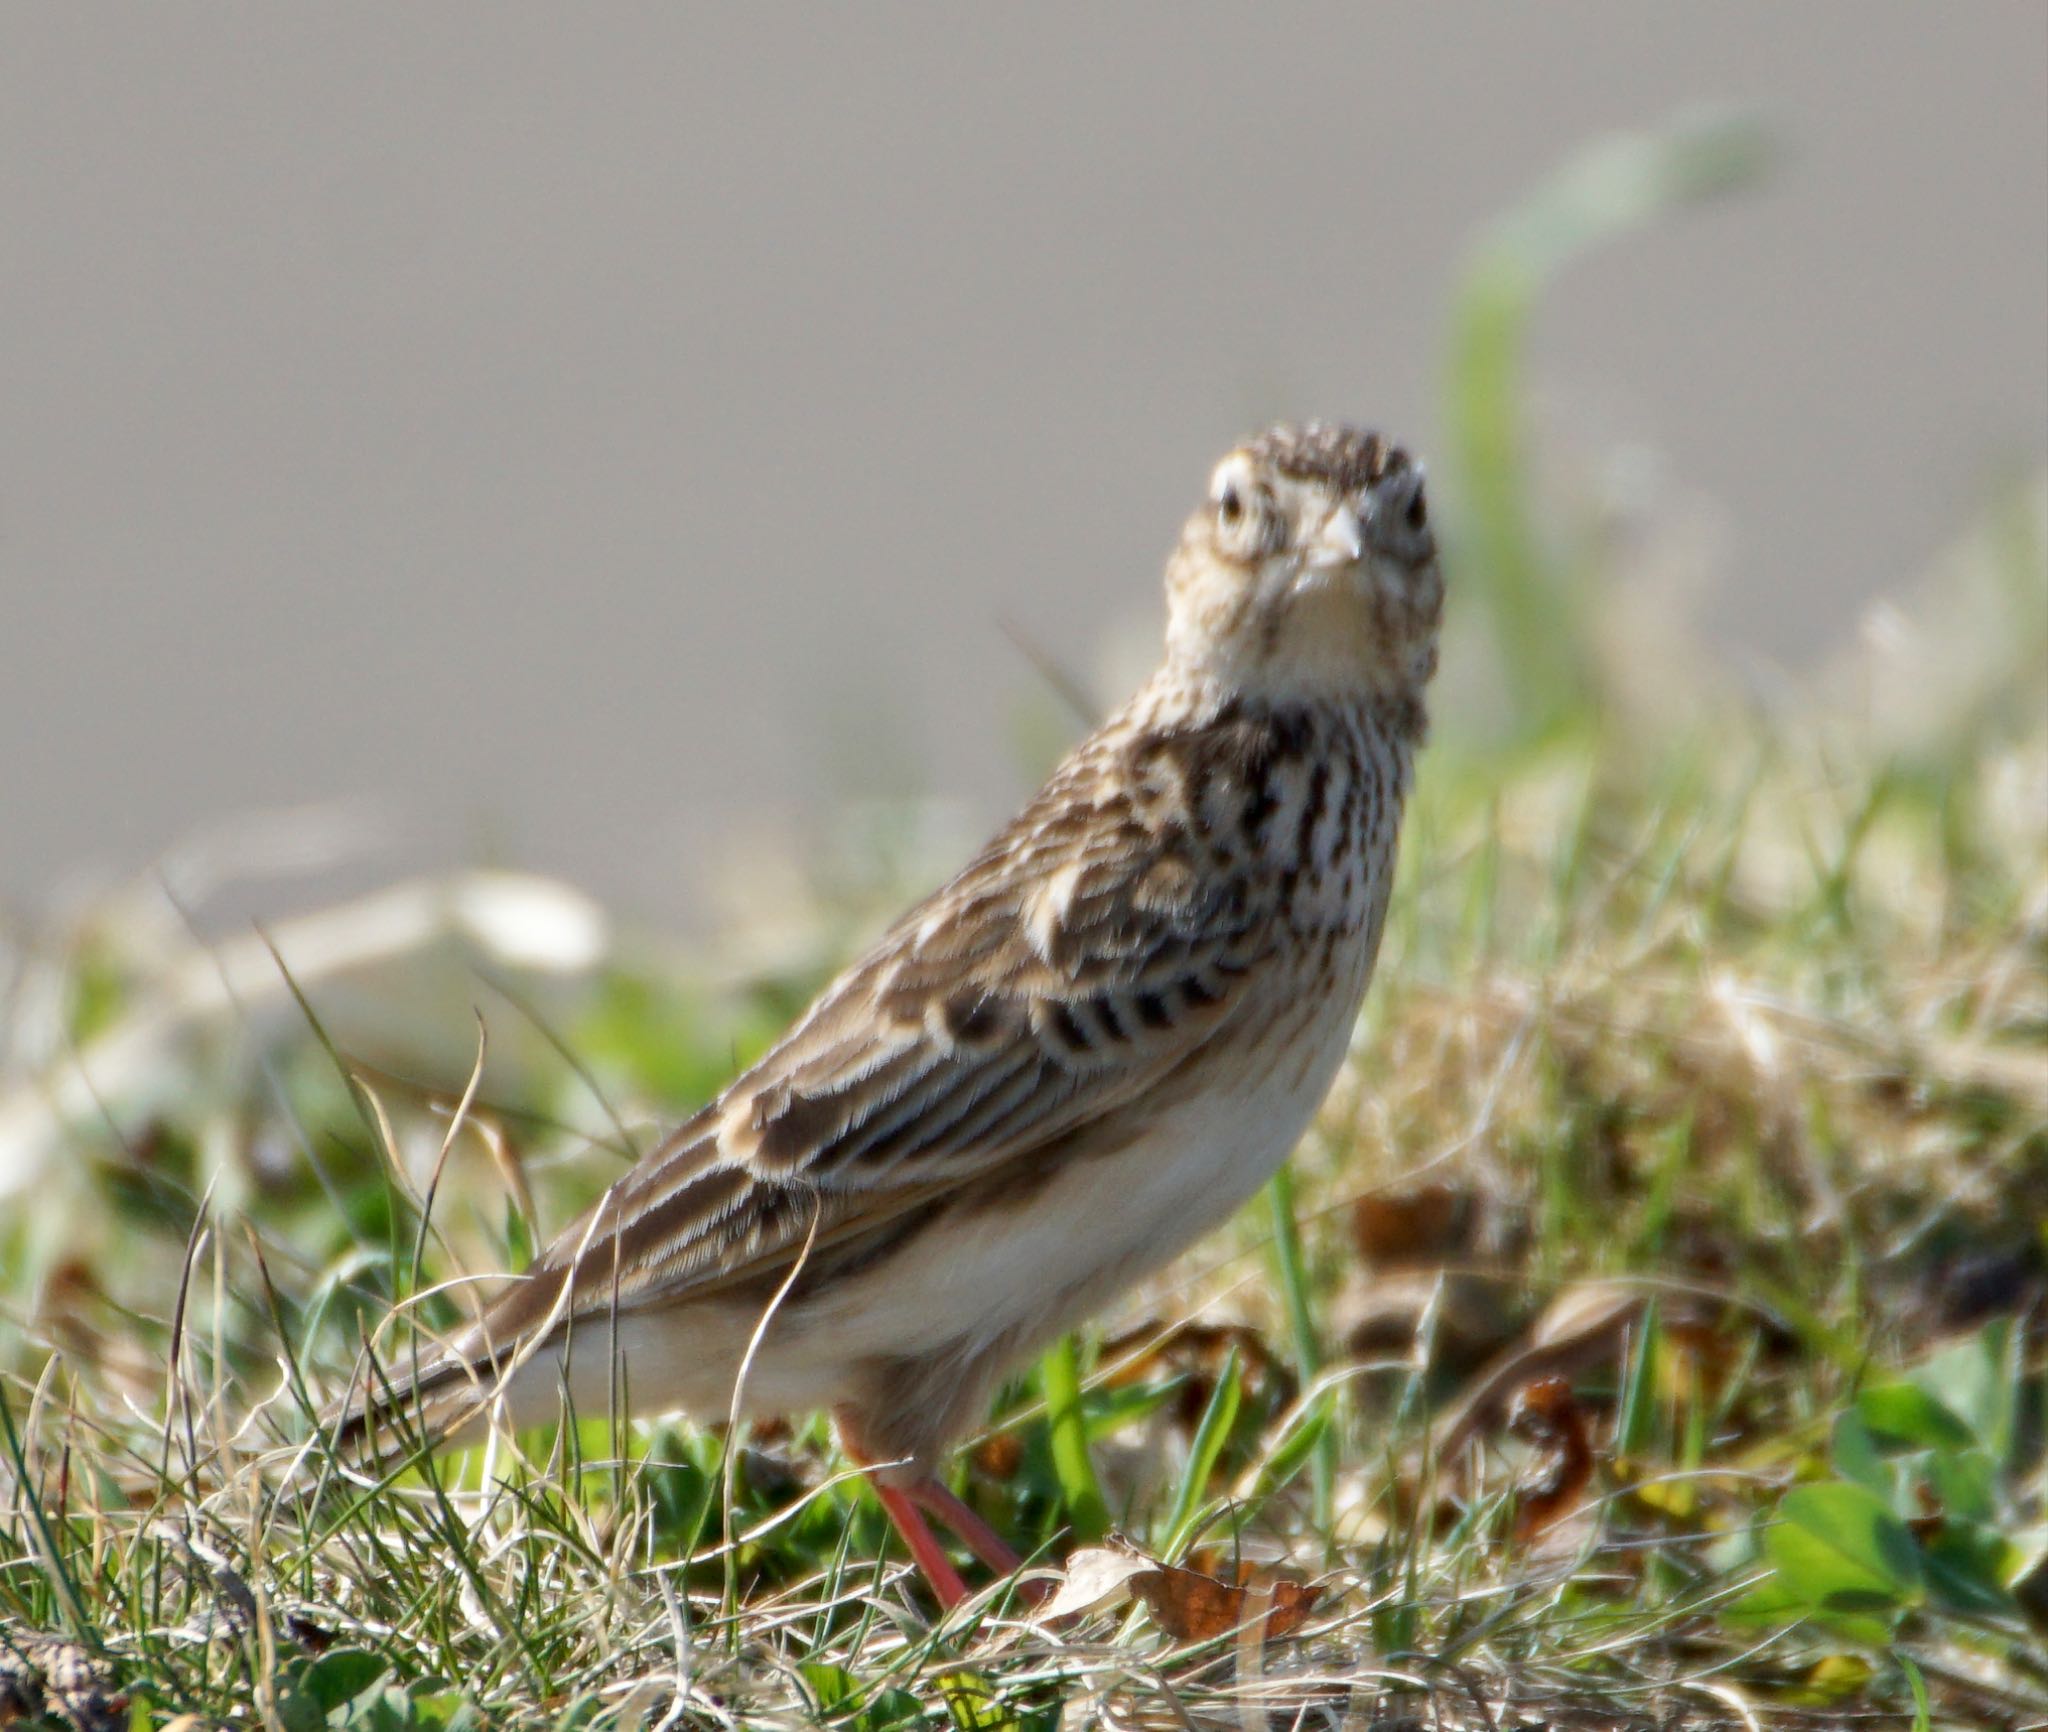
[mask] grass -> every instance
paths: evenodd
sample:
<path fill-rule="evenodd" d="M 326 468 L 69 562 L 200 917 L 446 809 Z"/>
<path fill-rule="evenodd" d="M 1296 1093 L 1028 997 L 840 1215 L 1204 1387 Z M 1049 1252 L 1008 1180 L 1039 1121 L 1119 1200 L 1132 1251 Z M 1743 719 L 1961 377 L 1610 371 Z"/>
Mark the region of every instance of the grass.
<path fill-rule="evenodd" d="M 202 945 L 147 898 L 112 898 L 62 931 L 21 935 L 8 994 L 0 1159 L 38 1163 L 0 1226 L 0 1711 L 78 1725 L 972 1727 L 1132 1726 L 1639 1727 L 2048 1724 L 2048 1468 L 2048 580 L 2040 486 L 2010 488 L 1843 677 L 1765 706 L 1710 675 L 1644 678 L 1658 646 L 1602 631 L 1600 600 L 1628 590 L 1645 538 L 1578 532 L 1530 484 L 1516 375 L 1532 298 L 1487 287 L 1544 210 L 1578 212 L 1544 260 L 1715 182 L 1734 134 L 1692 131 L 1603 147 L 1482 246 L 1469 293 L 1488 334 L 1459 348 L 1452 388 L 1484 472 L 1445 475 L 1460 608 L 1380 972 L 1347 1069 L 1283 1186 L 1008 1391 L 959 1465 L 957 1487 L 1025 1550 L 1123 1577 L 1071 1618 L 1028 1618 L 997 1588 L 943 1624 L 816 1420 L 745 1435 L 584 1414 L 559 1431 L 417 1465 L 317 1502 L 283 1489 L 315 1408 L 357 1368 L 365 1341 L 402 1365 L 391 1305 L 432 1327 L 461 1315 L 446 1281 L 519 1263 L 633 1151 L 767 1041 L 870 922 L 945 864 L 879 848 L 889 867 L 784 911 L 782 940 L 742 965 L 659 961 L 565 888 L 481 873 L 279 923 L 270 938 Z M 1522 670 L 1507 706 L 1475 694 L 1488 654 Z M 1549 594 L 1559 641 L 1521 662 Z M 1112 1528 L 1145 1556 L 1086 1544 Z"/>

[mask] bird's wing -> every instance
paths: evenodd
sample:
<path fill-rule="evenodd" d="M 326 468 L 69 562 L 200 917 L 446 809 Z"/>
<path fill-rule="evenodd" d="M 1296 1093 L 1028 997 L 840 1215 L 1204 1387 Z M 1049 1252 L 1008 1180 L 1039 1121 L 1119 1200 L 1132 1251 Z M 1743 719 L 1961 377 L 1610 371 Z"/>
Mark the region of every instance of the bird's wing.
<path fill-rule="evenodd" d="M 1257 733 L 1227 722 L 1188 733 L 1138 738 L 1105 730 L 956 878 L 900 920 L 764 1058 L 618 1182 L 552 1244 L 479 1325 L 499 1349 L 586 1314 L 686 1301 L 787 1269 L 808 1243 L 812 1255 L 888 1237 L 917 1212 L 1000 1167 L 1057 1158 L 1065 1146 L 1094 1137 L 1195 1057 L 1246 996 L 1246 983 L 1272 950 L 1278 889 L 1250 863 L 1263 770 Z"/>

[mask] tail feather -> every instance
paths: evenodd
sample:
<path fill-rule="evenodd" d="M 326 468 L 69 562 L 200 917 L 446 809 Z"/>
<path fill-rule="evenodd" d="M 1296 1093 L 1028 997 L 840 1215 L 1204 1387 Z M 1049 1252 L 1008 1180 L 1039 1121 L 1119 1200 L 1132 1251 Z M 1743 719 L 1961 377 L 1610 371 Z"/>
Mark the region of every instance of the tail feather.
<path fill-rule="evenodd" d="M 367 1343 L 350 1390 L 321 1416 L 320 1428 L 336 1452 L 380 1463 L 394 1450 L 413 1454 L 440 1441 L 483 1413 L 506 1380 L 534 1351 L 538 1338 L 550 1334 L 551 1316 L 531 1316 L 534 1298 L 559 1298 L 563 1287 L 562 1278 L 551 1271 L 514 1281 L 450 1337 L 422 1343 L 414 1353 L 384 1358 Z"/>
<path fill-rule="evenodd" d="M 417 1372 L 394 1376 L 375 1359 L 366 1359 L 364 1376 L 355 1390 L 321 1416 L 320 1429 L 334 1454 L 364 1467 L 382 1468 L 443 1441 L 483 1412 L 490 1402 L 495 1372 L 451 1356 Z"/>

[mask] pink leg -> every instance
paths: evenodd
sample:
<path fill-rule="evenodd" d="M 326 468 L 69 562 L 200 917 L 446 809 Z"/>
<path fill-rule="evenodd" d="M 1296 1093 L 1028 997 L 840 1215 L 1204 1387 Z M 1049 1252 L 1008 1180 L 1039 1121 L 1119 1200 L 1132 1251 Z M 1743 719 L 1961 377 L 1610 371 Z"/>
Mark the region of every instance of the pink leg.
<path fill-rule="evenodd" d="M 929 1513 L 961 1540 L 979 1561 L 1002 1577 L 1015 1575 L 1024 1562 L 993 1527 L 935 1477 L 929 1475 L 904 1487 L 894 1486 L 870 1472 L 869 1483 L 946 1611 L 967 1597 L 966 1583 L 946 1555 L 923 1512 Z M 843 1408 L 835 1414 L 843 1448 L 856 1463 L 865 1467 L 873 1458 L 862 1445 L 855 1416 Z M 1046 1589 L 1035 1582 L 1020 1588 L 1020 1597 L 1029 1602 L 1038 1600 Z"/>
<path fill-rule="evenodd" d="M 1023 1560 L 987 1522 L 935 1477 L 909 1487 L 909 1497 L 957 1536 L 982 1563 L 1002 1576 L 1012 1574 L 1022 1568 Z"/>
<path fill-rule="evenodd" d="M 1023 1567 L 1023 1560 L 990 1525 L 935 1477 L 912 1487 L 908 1495 L 959 1537 L 982 1563 L 1001 1576 L 1015 1576 Z M 1017 1598 L 1026 1604 L 1035 1604 L 1050 1591 L 1048 1583 L 1036 1581 L 1017 1584 Z"/>
<path fill-rule="evenodd" d="M 907 1546 L 915 1562 L 926 1577 L 944 1610 L 950 1610 L 967 1596 L 967 1587 L 910 1495 L 870 1475 L 870 1484 Z"/>

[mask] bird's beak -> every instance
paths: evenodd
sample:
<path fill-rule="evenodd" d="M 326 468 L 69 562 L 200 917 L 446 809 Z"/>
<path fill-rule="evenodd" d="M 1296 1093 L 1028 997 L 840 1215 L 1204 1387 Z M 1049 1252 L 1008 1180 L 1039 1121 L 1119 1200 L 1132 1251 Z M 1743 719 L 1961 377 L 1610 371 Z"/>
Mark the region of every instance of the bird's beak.
<path fill-rule="evenodd" d="M 1351 505 L 1339 503 L 1332 511 L 1306 551 L 1305 564 L 1311 572 L 1322 573 L 1359 563 L 1366 551 L 1366 528 L 1358 512 Z"/>

